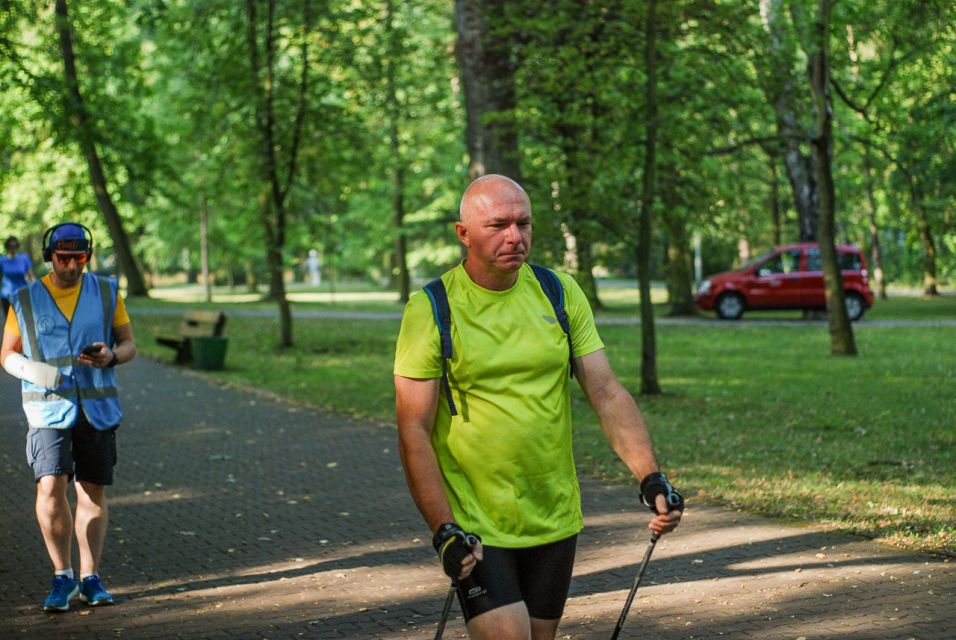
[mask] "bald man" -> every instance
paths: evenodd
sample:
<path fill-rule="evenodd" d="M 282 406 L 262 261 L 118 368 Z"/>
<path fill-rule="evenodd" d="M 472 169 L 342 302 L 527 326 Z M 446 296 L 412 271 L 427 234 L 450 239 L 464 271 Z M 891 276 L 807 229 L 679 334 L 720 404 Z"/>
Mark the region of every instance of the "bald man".
<path fill-rule="evenodd" d="M 668 507 L 678 495 L 659 471 L 648 431 L 637 405 L 612 372 L 585 296 L 569 274 L 555 273 L 563 291 L 571 345 L 540 282 L 527 261 L 532 245 L 532 211 L 529 196 L 518 183 L 502 175 L 486 175 L 472 182 L 463 195 L 455 233 L 467 251 L 464 261 L 441 277 L 452 320 L 452 355 L 445 372 L 435 317 L 428 295 L 413 295 L 406 306 L 396 350 L 394 373 L 400 451 L 410 492 L 431 531 L 445 571 L 455 583 L 471 639 L 552 640 L 556 634 L 568 594 L 578 534 L 584 524 L 571 445 L 569 361 L 613 448 L 642 485 L 644 500 L 656 511 L 648 526 L 659 536 L 675 529 L 683 513 Z M 448 402 L 440 391 L 447 378 Z"/>

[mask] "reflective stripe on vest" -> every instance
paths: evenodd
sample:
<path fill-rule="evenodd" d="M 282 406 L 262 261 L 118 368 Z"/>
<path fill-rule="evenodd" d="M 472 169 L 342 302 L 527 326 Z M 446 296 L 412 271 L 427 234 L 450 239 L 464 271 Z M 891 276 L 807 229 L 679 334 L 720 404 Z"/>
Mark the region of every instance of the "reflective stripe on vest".
<path fill-rule="evenodd" d="M 111 326 L 117 299 L 117 284 L 115 280 L 84 273 L 72 320 L 68 321 L 43 283 L 36 281 L 21 289 L 13 301 L 23 340 L 24 355 L 30 359 L 58 367 L 62 379 L 60 387 L 54 390 L 42 388 L 26 381 L 22 382 L 23 408 L 31 427 L 68 428 L 74 424 L 81 407 L 90 423 L 98 429 L 105 430 L 118 425 L 122 416 L 116 386 L 115 370 L 111 368 L 97 368 L 78 363 L 76 359 L 83 347 L 94 342 L 103 342 L 112 347 L 114 338 Z"/>

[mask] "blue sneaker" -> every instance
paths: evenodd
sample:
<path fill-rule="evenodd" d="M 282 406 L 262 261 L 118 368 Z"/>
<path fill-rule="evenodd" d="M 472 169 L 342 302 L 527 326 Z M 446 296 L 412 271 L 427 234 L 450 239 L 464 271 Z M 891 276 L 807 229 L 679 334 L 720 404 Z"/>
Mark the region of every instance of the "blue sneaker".
<path fill-rule="evenodd" d="M 83 579 L 80 586 L 80 599 L 91 606 L 110 605 L 114 603 L 112 595 L 103 587 L 98 575 L 94 574 Z"/>
<path fill-rule="evenodd" d="M 63 575 L 58 575 L 53 578 L 51 590 L 49 594 L 44 601 L 43 608 L 46 611 L 68 611 L 70 607 L 70 600 L 76 596 L 80 590 L 76 580 Z"/>

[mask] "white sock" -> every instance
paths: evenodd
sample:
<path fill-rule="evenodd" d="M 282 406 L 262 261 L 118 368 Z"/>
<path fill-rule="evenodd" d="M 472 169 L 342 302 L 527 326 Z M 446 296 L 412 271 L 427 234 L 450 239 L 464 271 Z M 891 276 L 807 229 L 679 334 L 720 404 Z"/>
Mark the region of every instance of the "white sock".
<path fill-rule="evenodd" d="M 81 580 L 84 580 L 89 577 L 93 576 L 97 576 L 99 574 L 96 572 L 92 572 L 94 573 L 81 574 Z"/>
<path fill-rule="evenodd" d="M 65 576 L 73 580 L 75 576 L 72 568 L 68 568 L 63 570 L 57 571 L 55 573 L 56 576 Z"/>

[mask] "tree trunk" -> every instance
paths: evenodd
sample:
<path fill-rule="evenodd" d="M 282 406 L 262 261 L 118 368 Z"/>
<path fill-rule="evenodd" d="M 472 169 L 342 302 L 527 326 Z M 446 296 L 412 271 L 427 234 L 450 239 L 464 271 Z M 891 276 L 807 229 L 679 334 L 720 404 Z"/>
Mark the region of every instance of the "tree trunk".
<path fill-rule="evenodd" d="M 266 250 L 267 264 L 269 272 L 270 297 L 277 303 L 279 314 L 279 349 L 292 346 L 292 333 L 291 310 L 286 294 L 283 264 L 283 253 L 281 245 L 275 240 L 275 230 L 271 228 L 272 215 L 269 210 L 273 205 L 269 192 L 264 190 L 259 194 L 260 219 L 264 226 L 265 237 L 268 238 Z"/>
<path fill-rule="evenodd" d="M 203 282 L 204 298 L 206 302 L 212 302 L 211 280 L 209 266 L 208 241 L 208 216 L 207 205 L 205 195 L 200 195 L 199 209 L 200 217 L 200 242 L 201 264 L 201 270 Z"/>
<path fill-rule="evenodd" d="M 393 53 L 386 58 L 386 82 L 387 86 L 386 105 L 389 121 L 389 137 L 392 165 L 392 198 L 393 222 L 396 233 L 392 263 L 392 273 L 390 278 L 399 291 L 401 303 L 407 302 L 410 296 L 410 278 L 407 261 L 407 236 L 403 225 L 405 214 L 404 190 L 405 186 L 405 163 L 401 155 L 399 128 L 401 116 L 396 84 L 395 67 L 397 54 Z M 392 0 L 386 2 L 386 12 L 385 29 L 391 51 L 396 52 L 398 48 L 393 41 L 397 36 L 393 27 L 394 4 Z"/>
<path fill-rule="evenodd" d="M 109 230 L 119 269 L 127 279 L 127 296 L 132 297 L 148 295 L 145 281 L 131 249 L 128 237 L 123 227 L 122 220 L 109 194 L 108 182 L 96 146 L 94 132 L 80 90 L 72 42 L 71 28 L 66 0 L 57 0 L 55 6 L 56 22 L 63 61 L 67 94 L 64 101 L 66 111 L 75 130 L 83 154 L 88 166 L 89 178 L 94 191 L 97 203 Z"/>
<path fill-rule="evenodd" d="M 603 309 L 598 293 L 596 280 L 594 274 L 593 240 L 588 232 L 581 228 L 580 220 L 573 218 L 569 225 L 575 240 L 574 245 L 577 267 L 575 278 L 593 309 Z"/>
<path fill-rule="evenodd" d="M 696 315 L 696 307 L 693 294 L 694 279 L 690 241 L 684 221 L 676 217 L 665 215 L 661 219 L 668 236 L 667 249 L 667 285 L 668 299 L 670 308 L 669 315 L 673 317 Z"/>
<path fill-rule="evenodd" d="M 670 316 L 691 316 L 696 315 L 693 292 L 694 285 L 693 254 L 685 217 L 682 213 L 679 185 L 679 174 L 667 141 L 662 139 L 663 156 L 671 160 L 665 161 L 658 186 L 663 206 L 661 220 L 667 235 L 666 254 L 666 282 Z"/>
<path fill-rule="evenodd" d="M 765 29 L 769 37 L 769 67 L 764 75 L 768 78 L 767 95 L 775 113 L 777 129 L 782 142 L 783 161 L 791 187 L 799 222 L 800 241 L 811 242 L 816 240 L 819 214 L 819 192 L 816 181 L 817 169 L 814 156 L 808 157 L 801 150 L 801 145 L 808 142 L 806 133 L 800 123 L 800 114 L 804 111 L 798 100 L 794 72 L 795 48 L 792 35 L 788 33 L 784 0 L 760 0 L 760 9 Z"/>
<path fill-rule="evenodd" d="M 592 185 L 590 168 L 586 163 L 591 161 L 589 150 L 591 131 L 582 127 L 573 114 L 572 95 L 568 92 L 562 92 L 556 99 L 556 105 L 561 116 L 559 124 L 555 127 L 562 154 L 564 177 L 561 187 L 561 197 L 562 209 L 566 217 L 568 228 L 574 238 L 574 251 L 577 268 L 575 277 L 593 310 L 602 308 L 593 271 L 593 245 L 594 241 L 593 216 L 588 207 L 592 200 L 588 192 Z"/>
<path fill-rule="evenodd" d="M 565 178 L 562 184 L 560 197 L 562 209 L 566 216 L 568 230 L 573 238 L 574 261 L 576 266 L 575 277 L 593 310 L 602 308 L 593 271 L 594 266 L 593 253 L 593 231 L 588 229 L 589 224 L 588 215 L 584 208 L 588 198 L 582 191 L 588 187 L 581 184 L 588 181 L 587 171 L 577 165 L 576 160 L 583 135 L 578 127 L 562 124 L 557 129 L 563 154 Z M 565 103 L 559 100 L 559 109 Z"/>
<path fill-rule="evenodd" d="M 407 260 L 407 236 L 404 230 L 403 223 L 405 212 L 403 192 L 405 175 L 403 167 L 394 167 L 393 184 L 393 218 L 397 233 L 395 240 L 393 263 L 393 277 L 400 296 L 400 300 L 403 304 L 408 301 L 411 291 L 411 280 Z"/>
<path fill-rule="evenodd" d="M 301 52 L 301 63 L 296 109 L 288 151 L 285 182 L 280 177 L 277 152 L 286 146 L 277 144 L 275 130 L 274 86 L 275 31 L 274 22 L 275 0 L 267 0 L 263 44 L 264 62 L 260 63 L 258 36 L 257 0 L 246 0 L 247 19 L 247 38 L 253 83 L 256 93 L 255 123 L 259 138 L 261 178 L 264 188 L 260 195 L 260 214 L 266 240 L 267 263 L 270 274 L 270 297 L 278 304 L 279 318 L 279 349 L 292 346 L 292 318 L 284 283 L 284 247 L 287 216 L 286 205 L 287 196 L 295 181 L 298 153 L 305 118 L 309 63 L 308 36 L 310 29 L 311 15 L 309 2 L 303 2 L 303 26 Z"/>
<path fill-rule="evenodd" d="M 494 28 L 502 26 L 507 0 L 455 0 L 458 41 L 456 50 L 460 71 L 466 114 L 466 143 L 469 155 L 469 178 L 473 179 L 485 174 L 498 173 L 520 181 L 520 167 L 517 131 L 514 120 L 515 96 L 514 77 L 515 65 L 512 60 L 508 40 L 493 33 Z"/>
<path fill-rule="evenodd" d="M 258 277 L 255 270 L 255 263 L 251 260 L 245 260 L 244 263 L 245 282 L 248 293 L 254 294 L 258 294 Z"/>
<path fill-rule="evenodd" d="M 835 194 L 831 169 L 832 147 L 832 107 L 829 96 L 829 71 L 828 44 L 831 11 L 830 0 L 819 0 L 817 17 L 814 26 L 815 48 L 810 58 L 810 82 L 816 116 L 816 125 L 811 144 L 816 166 L 820 200 L 819 243 L 825 283 L 825 294 L 831 341 L 831 352 L 835 355 L 853 355 L 857 353 L 852 328 L 846 311 L 841 271 L 834 241 L 835 229 Z"/>
<path fill-rule="evenodd" d="M 875 199 L 871 165 L 868 150 L 864 148 L 863 162 L 865 186 L 868 206 L 868 217 L 870 237 L 870 256 L 874 282 L 880 299 L 887 300 L 886 287 L 879 236 L 879 229 L 876 216 L 877 208 Z"/>
<path fill-rule="evenodd" d="M 768 154 L 768 163 L 770 171 L 770 205 L 773 245 L 778 246 L 782 244 L 782 231 L 781 212 L 779 190 L 779 180 L 777 164 L 779 157 L 775 154 Z"/>
<path fill-rule="evenodd" d="M 939 294 L 938 289 L 936 262 L 936 248 L 931 224 L 926 209 L 923 205 L 921 195 L 915 177 L 911 174 L 907 174 L 910 189 L 909 190 L 911 202 L 917 217 L 917 226 L 924 249 L 923 258 L 924 286 L 924 295 L 935 296 Z"/>
<path fill-rule="evenodd" d="M 641 394 L 660 394 L 662 390 L 657 376 L 655 323 L 650 291 L 651 277 L 650 271 L 652 208 L 654 202 L 657 122 L 656 52 L 656 0 L 649 0 L 647 4 L 647 15 L 645 27 L 645 49 L 644 53 L 646 69 L 645 104 L 647 110 L 645 152 L 637 256 L 639 280 L 642 343 L 641 372 Z"/>

